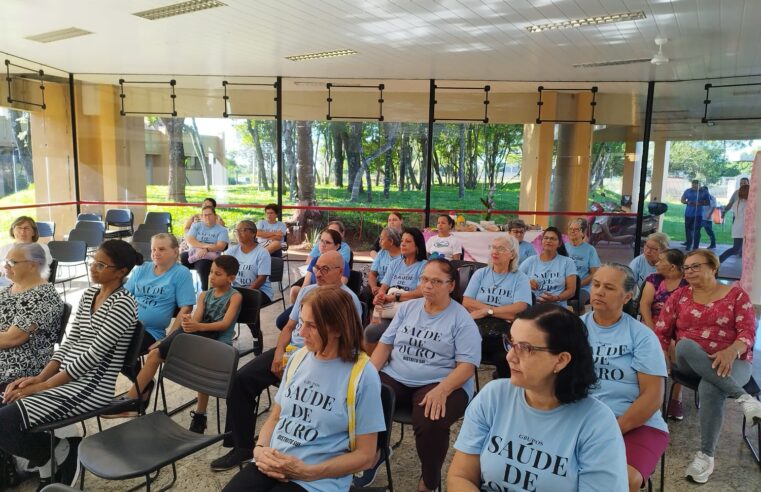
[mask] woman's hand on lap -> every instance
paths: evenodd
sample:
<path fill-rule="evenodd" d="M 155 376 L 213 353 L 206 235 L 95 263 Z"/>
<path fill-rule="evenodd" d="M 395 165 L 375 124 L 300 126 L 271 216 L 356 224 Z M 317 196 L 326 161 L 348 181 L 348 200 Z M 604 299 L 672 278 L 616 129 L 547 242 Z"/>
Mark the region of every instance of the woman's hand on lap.
<path fill-rule="evenodd" d="M 435 421 L 445 416 L 446 408 L 446 401 L 449 393 L 443 388 L 441 384 L 438 384 L 427 393 L 421 401 L 419 405 L 425 407 L 425 417 Z"/>
<path fill-rule="evenodd" d="M 708 357 L 713 360 L 712 366 L 720 377 L 727 377 L 731 372 L 734 361 L 737 359 L 737 352 L 731 347 L 726 348 L 713 354 L 709 354 Z"/>

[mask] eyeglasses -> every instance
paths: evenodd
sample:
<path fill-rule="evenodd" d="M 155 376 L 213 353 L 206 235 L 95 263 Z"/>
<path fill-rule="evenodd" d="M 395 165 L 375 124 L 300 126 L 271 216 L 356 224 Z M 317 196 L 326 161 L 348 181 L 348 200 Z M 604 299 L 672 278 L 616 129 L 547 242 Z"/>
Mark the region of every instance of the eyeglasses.
<path fill-rule="evenodd" d="M 420 276 L 418 280 L 419 280 L 419 284 L 431 283 L 434 287 L 439 287 L 451 281 L 450 279 L 445 280 L 423 276 Z"/>
<path fill-rule="evenodd" d="M 707 265 L 709 263 L 695 263 L 691 265 L 684 265 L 683 268 L 685 272 L 693 271 L 695 272 L 699 271 L 701 266 L 703 265 Z"/>
<path fill-rule="evenodd" d="M 512 234 L 525 234 L 525 230 L 523 229 L 511 229 L 508 231 Z"/>
<path fill-rule="evenodd" d="M 319 266 L 315 265 L 313 268 L 313 271 L 318 271 L 323 275 L 324 275 L 328 274 L 331 270 L 335 269 L 339 269 L 343 267 L 337 266 L 329 266 L 325 265 L 323 266 Z"/>
<path fill-rule="evenodd" d="M 581 232 L 581 228 L 577 227 L 571 227 L 567 230 L 569 230 L 569 232 Z"/>
<path fill-rule="evenodd" d="M 513 343 L 508 334 L 503 334 L 503 345 L 507 353 L 512 349 L 515 349 L 518 356 L 522 356 L 525 355 L 530 356 L 534 352 L 539 351 L 552 353 L 554 351 L 548 347 L 535 346 L 530 344 L 527 342 L 521 342 Z"/>
<path fill-rule="evenodd" d="M 646 244 L 645 244 L 643 249 L 647 251 L 651 251 L 656 252 L 660 251 L 660 248 L 656 247 L 652 247 Z"/>
<path fill-rule="evenodd" d="M 119 267 L 113 265 L 109 265 L 100 261 L 95 261 L 91 264 L 95 271 L 100 272 L 101 272 L 108 268 L 117 268 Z"/>
<path fill-rule="evenodd" d="M 553 235 L 554 236 L 546 236 L 546 235 L 542 237 L 543 242 L 544 241 L 554 241 L 552 242 L 560 241 L 558 240 L 560 239 Z"/>
<path fill-rule="evenodd" d="M 8 268 L 14 268 L 17 264 L 21 263 L 30 262 L 34 262 L 30 260 L 19 260 L 7 259 L 3 261 L 4 266 Z"/>
<path fill-rule="evenodd" d="M 22 231 L 32 231 L 33 229 L 32 227 L 26 226 L 16 226 L 13 228 Z"/>
<path fill-rule="evenodd" d="M 336 244 L 332 241 L 324 240 L 320 239 L 320 244 L 325 245 L 333 245 Z"/>
<path fill-rule="evenodd" d="M 509 249 L 503 246 L 497 246 L 489 245 L 488 248 L 489 251 L 493 251 L 499 253 L 506 253 L 510 251 Z"/>

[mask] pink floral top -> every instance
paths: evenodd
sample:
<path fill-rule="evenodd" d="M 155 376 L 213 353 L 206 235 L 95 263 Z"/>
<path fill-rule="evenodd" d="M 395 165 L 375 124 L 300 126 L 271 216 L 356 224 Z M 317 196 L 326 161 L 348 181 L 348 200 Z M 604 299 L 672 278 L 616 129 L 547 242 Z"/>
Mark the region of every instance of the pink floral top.
<path fill-rule="evenodd" d="M 753 306 L 747 293 L 734 284 L 723 298 L 707 304 L 701 304 L 694 301 L 692 286 L 687 286 L 677 289 L 667 300 L 655 325 L 655 330 L 665 351 L 671 340 L 691 339 L 699 344 L 709 355 L 726 348 L 737 340 L 741 340 L 747 348 L 740 358 L 751 362 L 755 336 L 755 314 Z"/>

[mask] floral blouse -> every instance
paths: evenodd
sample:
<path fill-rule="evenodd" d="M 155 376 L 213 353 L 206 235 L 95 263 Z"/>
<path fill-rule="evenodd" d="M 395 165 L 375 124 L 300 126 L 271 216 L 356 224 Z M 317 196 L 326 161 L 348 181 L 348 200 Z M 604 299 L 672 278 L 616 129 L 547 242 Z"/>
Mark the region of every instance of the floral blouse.
<path fill-rule="evenodd" d="M 747 348 L 740 358 L 751 362 L 755 336 L 755 314 L 753 306 L 747 293 L 734 284 L 723 298 L 707 304 L 701 304 L 694 301 L 692 287 L 688 286 L 677 289 L 668 299 L 655 325 L 655 330 L 665 351 L 671 340 L 691 339 L 696 342 L 710 355 L 726 348 L 738 339 L 745 343 Z"/>

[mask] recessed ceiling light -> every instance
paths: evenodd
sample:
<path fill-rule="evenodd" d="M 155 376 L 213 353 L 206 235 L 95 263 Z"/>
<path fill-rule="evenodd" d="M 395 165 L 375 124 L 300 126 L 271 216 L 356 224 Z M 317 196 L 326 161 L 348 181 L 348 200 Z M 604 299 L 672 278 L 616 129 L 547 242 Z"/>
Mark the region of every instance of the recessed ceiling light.
<path fill-rule="evenodd" d="M 637 20 L 641 20 L 647 18 L 643 10 L 636 12 L 628 12 L 602 16 L 598 16 L 538 25 L 532 25 L 527 27 L 528 32 L 538 32 L 568 28 L 573 28 L 591 25 L 596 25 Z"/>
<path fill-rule="evenodd" d="M 92 34 L 92 32 L 81 29 L 79 28 L 71 27 L 69 28 L 63 29 L 35 35 L 26 37 L 26 39 L 42 43 L 46 43 Z"/>
<path fill-rule="evenodd" d="M 335 57 L 344 56 L 354 55 L 359 54 L 355 51 L 350 49 L 344 49 L 340 50 L 337 50 L 306 54 L 299 55 L 295 55 L 284 57 L 291 61 L 302 61 Z"/>
<path fill-rule="evenodd" d="M 149 20 L 155 20 L 180 15 L 186 14 L 208 9 L 225 6 L 225 4 L 217 0 L 189 0 L 184 2 L 169 5 L 139 12 L 131 14 Z"/>
<path fill-rule="evenodd" d="M 614 60 L 599 62 L 592 62 L 575 64 L 571 65 L 575 68 L 590 68 L 612 66 L 623 65 L 646 62 L 650 62 L 652 60 L 649 58 L 639 58 L 637 59 L 632 59 Z"/>

